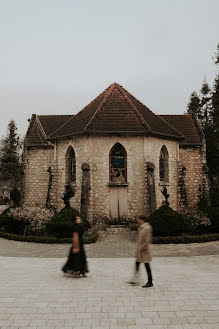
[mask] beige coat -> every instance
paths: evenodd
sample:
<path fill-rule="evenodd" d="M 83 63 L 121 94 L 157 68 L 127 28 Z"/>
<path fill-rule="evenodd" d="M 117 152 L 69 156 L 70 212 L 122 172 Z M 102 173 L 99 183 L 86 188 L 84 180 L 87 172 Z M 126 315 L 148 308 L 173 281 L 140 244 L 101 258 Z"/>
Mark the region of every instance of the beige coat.
<path fill-rule="evenodd" d="M 152 239 L 152 228 L 150 224 L 146 222 L 147 223 L 142 224 L 139 229 L 137 244 L 137 248 L 136 261 L 142 263 L 148 263 L 152 261 L 151 245 Z"/>

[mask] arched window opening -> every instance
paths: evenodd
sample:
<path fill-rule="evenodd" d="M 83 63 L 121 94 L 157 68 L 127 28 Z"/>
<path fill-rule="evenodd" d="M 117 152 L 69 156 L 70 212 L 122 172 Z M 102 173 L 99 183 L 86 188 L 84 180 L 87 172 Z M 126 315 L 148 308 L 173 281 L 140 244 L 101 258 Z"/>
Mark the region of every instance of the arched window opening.
<path fill-rule="evenodd" d="M 160 180 L 161 182 L 168 183 L 169 181 L 169 171 L 168 156 L 168 152 L 166 147 L 164 145 L 161 149 L 159 159 L 159 172 Z"/>
<path fill-rule="evenodd" d="M 119 183 L 123 183 L 127 182 L 127 157 L 126 152 L 124 148 L 121 144 L 118 143 L 114 145 L 110 152 L 110 181 L 112 182 Z"/>
<path fill-rule="evenodd" d="M 67 151 L 66 154 L 66 183 L 76 182 L 76 160 L 75 153 L 74 149 L 70 146 Z"/>

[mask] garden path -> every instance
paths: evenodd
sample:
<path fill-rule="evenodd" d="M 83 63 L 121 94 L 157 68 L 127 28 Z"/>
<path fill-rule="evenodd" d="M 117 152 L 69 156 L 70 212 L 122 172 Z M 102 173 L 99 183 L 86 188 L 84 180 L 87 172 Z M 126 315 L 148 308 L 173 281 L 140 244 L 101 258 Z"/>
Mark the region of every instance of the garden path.
<path fill-rule="evenodd" d="M 64 258 L 68 253 L 70 244 L 47 244 L 13 241 L 0 238 L 0 256 L 15 257 L 28 257 L 51 258 Z M 86 245 L 86 250 L 88 258 L 125 258 L 134 256 L 136 244 L 135 240 L 129 236 L 121 235 L 107 235 L 99 238 L 95 244 Z M 153 256 L 158 257 L 171 257 L 188 256 L 211 255 L 219 255 L 219 241 L 214 241 L 212 242 L 185 244 L 167 244 L 153 245 Z"/>

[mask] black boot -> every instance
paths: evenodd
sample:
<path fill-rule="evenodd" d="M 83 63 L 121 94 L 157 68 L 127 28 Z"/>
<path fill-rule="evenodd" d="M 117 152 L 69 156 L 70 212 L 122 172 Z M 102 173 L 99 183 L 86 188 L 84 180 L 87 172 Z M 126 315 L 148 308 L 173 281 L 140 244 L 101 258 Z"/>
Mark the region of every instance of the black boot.
<path fill-rule="evenodd" d="M 153 285 L 152 281 L 151 283 L 147 282 L 144 286 L 141 287 L 143 288 L 145 288 L 152 287 Z"/>

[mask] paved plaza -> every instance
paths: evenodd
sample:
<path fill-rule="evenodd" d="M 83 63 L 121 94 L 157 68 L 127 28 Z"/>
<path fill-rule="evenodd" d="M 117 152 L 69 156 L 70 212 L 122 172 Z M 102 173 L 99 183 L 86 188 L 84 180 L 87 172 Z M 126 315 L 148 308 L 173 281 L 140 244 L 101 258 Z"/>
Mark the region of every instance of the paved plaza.
<path fill-rule="evenodd" d="M 219 329 L 219 272 L 218 241 L 199 245 L 198 250 L 196 245 L 189 245 L 153 246 L 156 255 L 152 262 L 152 268 L 154 279 L 154 287 L 145 289 L 140 286 L 145 283 L 145 272 L 142 265 L 141 272 L 141 281 L 139 286 L 129 286 L 126 282 L 131 276 L 134 263 L 133 255 L 135 243 L 127 238 L 127 242 L 119 237 L 106 237 L 95 244 L 86 246 L 90 271 L 87 278 L 73 278 L 62 273 L 60 269 L 68 252 L 69 245 L 55 245 L 31 244 L 0 239 L 0 328 L 23 329 L 27 328 L 82 329 L 132 329 L 136 328 L 157 329 Z M 178 257 L 172 257 L 174 246 L 179 250 L 185 246 L 186 250 L 186 255 Z M 119 257 L 119 251 L 115 256 L 115 250 L 120 249 L 123 256 L 125 247 L 130 249 L 125 256 Z M 157 255 L 159 250 L 163 252 L 167 257 L 161 257 Z M 109 241 L 116 243 L 116 247 L 112 245 L 107 249 Z M 200 256 L 191 256 L 197 252 Z M 205 255 L 207 249 L 209 254 Z M 52 253 L 53 248 L 56 252 Z"/>

